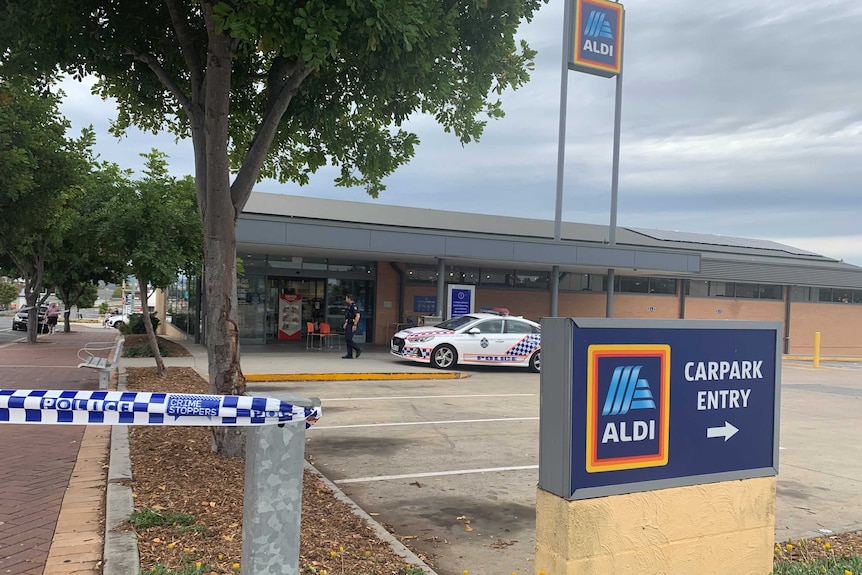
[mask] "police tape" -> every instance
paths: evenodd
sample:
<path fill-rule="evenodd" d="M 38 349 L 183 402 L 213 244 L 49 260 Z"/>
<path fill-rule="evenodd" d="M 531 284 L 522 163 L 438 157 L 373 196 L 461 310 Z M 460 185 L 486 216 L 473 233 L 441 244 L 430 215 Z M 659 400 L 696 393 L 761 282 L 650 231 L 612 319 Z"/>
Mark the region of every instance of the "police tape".
<path fill-rule="evenodd" d="M 262 397 L 140 392 L 37 390 L 22 390 L 0 389 L 0 423 L 79 424 L 217 426 L 256 426 L 305 420 L 307 429 L 321 417 L 321 407 L 301 407 L 278 399 Z"/>

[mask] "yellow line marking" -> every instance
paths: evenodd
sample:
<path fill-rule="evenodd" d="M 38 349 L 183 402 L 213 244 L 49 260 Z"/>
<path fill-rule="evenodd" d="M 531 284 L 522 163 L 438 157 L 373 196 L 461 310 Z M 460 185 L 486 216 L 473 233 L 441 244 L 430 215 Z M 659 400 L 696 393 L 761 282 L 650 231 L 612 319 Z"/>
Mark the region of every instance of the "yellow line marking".
<path fill-rule="evenodd" d="M 847 362 L 862 362 L 862 358 L 858 357 L 836 356 L 821 356 L 820 361 Z M 784 355 L 782 359 L 792 361 L 813 361 L 813 356 L 795 355 Z"/>
<path fill-rule="evenodd" d="M 262 382 L 271 381 L 322 381 L 377 380 L 417 380 L 440 379 L 460 379 L 468 376 L 459 372 L 429 373 L 404 372 L 394 373 L 308 373 L 286 374 L 245 374 L 245 380 L 250 381 Z"/>

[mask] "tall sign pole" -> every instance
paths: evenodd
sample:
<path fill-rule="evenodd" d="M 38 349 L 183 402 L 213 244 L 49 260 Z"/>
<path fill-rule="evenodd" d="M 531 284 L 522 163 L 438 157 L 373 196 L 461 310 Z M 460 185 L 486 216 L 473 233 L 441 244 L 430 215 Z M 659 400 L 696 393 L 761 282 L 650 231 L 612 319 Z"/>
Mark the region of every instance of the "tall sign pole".
<path fill-rule="evenodd" d="M 561 82 L 561 101 L 557 175 L 556 206 L 554 231 L 556 243 L 561 240 L 561 222 L 567 88 L 567 73 L 568 69 L 609 78 L 616 76 L 615 115 L 609 244 L 616 245 L 616 230 L 622 89 L 623 38 L 624 32 L 624 8 L 622 4 L 608 0 L 566 0 L 564 14 L 563 68 Z M 551 316 L 557 316 L 559 267 L 553 266 Z M 609 269 L 606 308 L 606 317 L 612 317 L 613 309 L 614 269 Z"/>
<path fill-rule="evenodd" d="M 615 99 L 615 109 L 613 145 L 611 199 L 609 233 L 609 245 L 616 246 L 617 207 L 618 203 L 619 163 L 622 102 L 623 70 L 622 66 L 624 47 L 624 22 L 620 23 L 621 32 L 619 42 L 619 49 L 620 67 L 619 72 L 616 76 Z M 606 318 L 613 318 L 613 301 L 615 277 L 615 271 L 612 267 L 608 272 L 608 289 L 606 303 Z"/>
<path fill-rule="evenodd" d="M 565 0 L 561 68 L 560 103 L 557 171 L 556 180 L 556 196 L 554 230 L 554 241 L 559 243 L 561 239 L 561 220 L 563 193 L 566 129 L 567 89 L 569 56 L 571 52 L 571 0 Z M 555 318 L 558 314 L 559 280 L 560 274 L 558 264 L 552 267 L 551 288 L 551 316 Z"/>

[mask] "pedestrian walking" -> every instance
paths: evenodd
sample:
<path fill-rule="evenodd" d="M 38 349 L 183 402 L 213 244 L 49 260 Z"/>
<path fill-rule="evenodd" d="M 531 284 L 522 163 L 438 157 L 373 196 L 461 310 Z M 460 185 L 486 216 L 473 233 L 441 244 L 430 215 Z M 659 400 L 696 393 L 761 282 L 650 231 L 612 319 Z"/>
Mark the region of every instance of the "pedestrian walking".
<path fill-rule="evenodd" d="M 343 359 L 352 359 L 354 350 L 356 359 L 361 355 L 361 350 L 358 345 L 354 342 L 354 337 L 360 318 L 360 314 L 358 308 L 352 295 L 348 294 L 345 298 L 348 306 L 345 312 L 345 318 L 344 325 L 346 346 L 347 350 L 346 355 L 342 356 Z"/>
<path fill-rule="evenodd" d="M 56 302 L 52 302 L 49 306 L 46 312 L 45 316 L 49 334 L 54 334 L 57 325 L 60 312 L 59 308 Z"/>

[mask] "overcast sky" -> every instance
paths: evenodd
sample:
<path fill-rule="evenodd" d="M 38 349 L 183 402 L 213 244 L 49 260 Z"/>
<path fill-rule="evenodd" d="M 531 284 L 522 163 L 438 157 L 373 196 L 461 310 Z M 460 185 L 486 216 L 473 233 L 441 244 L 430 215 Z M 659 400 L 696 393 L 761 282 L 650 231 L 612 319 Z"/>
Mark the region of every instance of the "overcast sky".
<path fill-rule="evenodd" d="M 775 240 L 862 266 L 862 32 L 862 3 L 858 0 L 785 0 L 781 2 L 661 0 L 626 1 L 626 41 L 618 225 Z M 428 117 L 415 119 L 410 126 L 422 140 L 413 161 L 386 181 L 388 189 L 375 201 L 361 190 L 334 187 L 334 169 L 321 170 L 306 188 L 264 180 L 255 187 L 257 191 L 554 220 L 560 101 L 560 79 L 563 0 L 551 0 L 520 33 L 539 52 L 530 84 L 503 97 L 506 118 L 489 124 L 481 140 L 465 147 Z M 602 224 L 609 223 L 614 80 L 569 71 L 563 220 Z M 64 112 L 77 130 L 91 123 L 97 131 L 97 151 L 103 159 L 137 170 L 143 165 L 139 154 L 155 147 L 167 153 L 175 175 L 193 174 L 191 141 L 175 144 L 171 135 L 155 136 L 134 132 L 119 142 L 107 133 L 108 121 L 115 117 L 113 106 L 89 94 L 89 87 L 67 83 Z"/>

